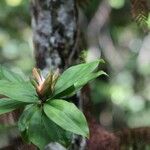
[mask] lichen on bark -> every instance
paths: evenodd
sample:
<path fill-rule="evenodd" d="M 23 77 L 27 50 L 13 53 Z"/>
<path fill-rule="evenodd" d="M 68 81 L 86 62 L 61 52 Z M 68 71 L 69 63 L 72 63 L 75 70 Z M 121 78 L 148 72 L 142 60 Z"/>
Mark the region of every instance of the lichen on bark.
<path fill-rule="evenodd" d="M 69 59 L 70 61 L 70 57 L 74 58 L 74 55 L 72 55 L 73 51 L 75 51 L 76 40 L 77 34 L 77 12 L 76 7 L 75 0 L 32 0 L 31 5 L 32 18 L 33 36 L 36 60 L 37 67 L 46 71 L 47 71 L 51 68 L 52 71 L 58 67 L 62 69 L 66 68 L 70 64 Z"/>
<path fill-rule="evenodd" d="M 78 59 L 77 43 L 78 27 L 78 17 L 76 5 L 75 0 L 31 0 L 31 11 L 32 19 L 33 37 L 34 49 L 36 61 L 36 66 L 42 70 L 43 74 L 47 74 L 50 70 L 54 71 L 58 68 L 62 71 L 67 68 L 72 64 L 76 63 Z M 72 143 L 71 150 L 79 150 L 80 144 L 78 144 L 78 148 L 75 147 L 77 139 L 75 135 L 75 141 L 73 138 Z M 79 98 L 76 96 L 71 99 L 78 105 L 79 103 Z M 52 143 L 50 146 L 59 150 L 57 142 L 56 144 Z"/>

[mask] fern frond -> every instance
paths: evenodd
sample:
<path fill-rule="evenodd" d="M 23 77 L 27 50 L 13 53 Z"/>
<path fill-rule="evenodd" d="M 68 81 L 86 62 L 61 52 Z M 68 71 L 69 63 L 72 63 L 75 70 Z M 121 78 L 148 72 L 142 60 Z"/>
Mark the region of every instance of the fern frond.
<path fill-rule="evenodd" d="M 131 0 L 131 7 L 133 19 L 137 22 L 140 26 L 147 25 L 147 22 L 149 13 L 149 9 L 147 0 Z"/>

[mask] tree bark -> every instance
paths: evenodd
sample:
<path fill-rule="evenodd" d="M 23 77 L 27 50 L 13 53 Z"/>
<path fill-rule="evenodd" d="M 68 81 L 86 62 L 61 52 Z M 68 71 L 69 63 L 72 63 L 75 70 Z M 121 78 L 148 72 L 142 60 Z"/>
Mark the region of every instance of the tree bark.
<path fill-rule="evenodd" d="M 68 67 L 72 64 L 77 61 L 78 55 L 77 49 L 78 43 L 77 44 L 78 26 L 78 17 L 76 5 L 75 0 L 32 0 L 31 8 L 32 12 L 32 16 L 33 38 L 35 51 L 36 61 L 36 66 L 41 69 L 42 69 L 45 74 L 51 69 L 52 70 L 59 68 L 63 70 Z M 87 149 L 92 150 L 97 150 L 99 149 L 104 150 L 106 149 L 116 150 L 117 144 L 115 136 L 113 134 L 109 133 L 99 126 L 91 114 L 91 110 L 90 97 L 86 92 L 82 92 L 82 97 L 75 97 L 75 101 L 78 101 L 77 104 L 80 108 L 83 102 L 84 107 L 84 111 L 86 116 L 89 123 L 91 136 L 90 140 L 88 140 L 88 145 Z M 85 144 L 84 140 L 78 137 L 74 141 L 72 145 L 71 150 L 81 150 L 85 149 Z M 107 144 L 110 147 L 107 149 Z M 58 150 L 60 149 L 57 147 Z M 82 90 L 85 91 L 87 90 Z"/>
<path fill-rule="evenodd" d="M 32 20 L 33 36 L 33 40 L 35 52 L 36 66 L 42 70 L 45 75 L 50 71 L 54 71 L 57 67 L 58 68 L 62 71 L 69 66 L 74 62 L 74 64 L 77 60 L 77 39 L 77 16 L 78 18 L 77 11 L 75 1 L 76 0 L 31 0 L 31 8 Z M 22 143 L 21 138 L 14 140 L 14 137 L 12 141 L 11 139 L 11 144 L 5 149 L 9 149 L 34 150 L 35 148 L 34 146 L 30 146 Z M 5 117 L 1 120 L 4 122 L 8 124 L 9 123 L 15 122 L 16 120 L 12 114 L 10 113 L 9 115 L 5 115 Z M 75 97 L 76 101 L 80 100 Z M 11 115 L 11 119 L 7 117 Z"/>
<path fill-rule="evenodd" d="M 33 37 L 36 60 L 36 66 L 43 70 L 44 71 L 54 70 L 57 68 L 63 69 L 69 66 L 72 62 L 76 61 L 77 57 L 76 45 L 77 37 L 77 11 L 76 7 L 75 0 L 32 0 L 31 8 L 32 12 L 32 17 Z"/>
<path fill-rule="evenodd" d="M 42 70 L 45 75 L 50 70 L 54 71 L 56 68 L 60 68 L 62 71 L 78 60 L 78 53 L 77 49 L 78 45 L 77 39 L 78 33 L 78 15 L 75 0 L 32 0 L 31 3 L 32 22 L 33 34 L 33 40 L 35 52 L 36 66 Z M 108 133 L 99 126 L 91 116 L 90 111 L 91 109 L 87 106 L 90 106 L 89 95 L 83 92 L 82 96 L 75 96 L 73 102 L 81 108 L 82 107 L 80 101 L 85 102 L 86 103 L 84 111 L 88 120 L 90 128 L 91 136 L 90 140 L 88 141 L 88 145 L 87 149 L 91 150 L 95 150 L 100 148 L 99 146 L 106 148 L 108 143 L 111 149 L 112 148 L 110 142 L 115 141 L 113 135 Z M 73 139 L 73 143 L 70 150 L 81 150 L 85 149 L 85 140 L 80 137 L 76 137 Z M 24 150 L 26 149 L 30 150 L 35 149 L 35 147 L 26 145 L 22 145 L 20 149 Z M 62 148 L 56 144 L 50 145 L 51 149 L 56 148 L 54 149 L 61 150 L 64 148 Z M 97 137 L 97 133 L 99 133 Z"/>
<path fill-rule="evenodd" d="M 35 52 L 36 66 L 42 70 L 45 75 L 50 71 L 53 71 L 58 68 L 62 71 L 67 68 L 72 64 L 77 62 L 78 58 L 78 39 L 78 15 L 75 0 L 31 0 L 32 25 L 33 31 L 33 40 Z M 149 128 L 134 129 L 130 130 L 128 129 L 114 134 L 107 131 L 99 125 L 92 115 L 91 110 L 90 92 L 90 88 L 87 86 L 82 90 L 81 95 L 73 97 L 73 102 L 81 108 L 83 104 L 83 110 L 89 124 L 90 130 L 90 138 L 87 142 L 87 146 L 85 147 L 86 143 L 85 140 L 78 136 L 73 139 L 72 145 L 70 150 L 85 150 L 83 149 L 92 150 L 119 150 L 122 145 L 126 145 L 130 144 L 131 140 L 127 140 L 131 137 L 136 141 L 140 142 L 142 136 L 144 141 L 145 142 L 149 143 Z M 29 150 L 35 150 L 36 148 L 32 145 L 23 144 L 20 138 L 17 138 L 11 142 L 13 144 L 3 149 L 7 149 Z M 108 9 L 102 9 L 102 5 L 99 9 L 102 15 L 96 15 L 97 23 L 94 27 L 98 28 L 102 27 L 105 21 L 104 20 L 103 11 L 109 10 L 106 14 L 107 18 L 110 11 L 109 6 Z M 0 120 L 1 121 L 7 123 L 14 123 L 16 117 L 17 112 L 13 117 L 13 113 L 10 113 Z M 51 143 L 46 149 L 51 149 L 64 150 L 64 148 L 59 145 L 55 143 Z M 94 38 L 94 34 L 90 32 L 89 36 Z M 105 0 L 104 0 L 102 4 L 106 4 Z M 89 24 L 93 27 L 94 24 Z M 133 142 L 134 145 L 137 144 Z M 138 137 L 135 139 L 133 138 Z"/>
<path fill-rule="evenodd" d="M 51 70 L 52 71 L 56 70 L 58 68 L 62 71 L 66 68 L 67 68 L 72 64 L 77 62 L 78 58 L 77 44 L 78 28 L 78 15 L 75 0 L 32 0 L 31 6 L 32 18 L 33 37 L 35 53 L 36 62 L 36 66 L 42 70 L 45 75 Z M 72 143 L 71 150 L 77 150 L 81 149 L 81 147 L 80 142 L 82 138 L 74 136 L 76 137 L 72 139 Z M 80 107 L 80 103 L 79 102 L 80 99 L 77 95 L 70 99 L 72 99 L 74 103 Z M 52 150 L 55 146 L 57 150 L 60 150 L 61 148 L 57 146 L 59 144 L 53 144 L 51 145 L 50 145 Z"/>

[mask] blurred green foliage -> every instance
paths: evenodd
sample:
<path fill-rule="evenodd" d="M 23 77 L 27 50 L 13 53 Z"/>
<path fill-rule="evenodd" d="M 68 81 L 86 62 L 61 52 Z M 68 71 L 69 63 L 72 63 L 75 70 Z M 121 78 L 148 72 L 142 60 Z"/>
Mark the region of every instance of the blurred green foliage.
<path fill-rule="evenodd" d="M 5 65 L 20 73 L 21 73 L 21 70 L 28 73 L 31 69 L 33 65 L 32 50 L 32 33 L 30 23 L 29 2 L 30 1 L 18 0 L 1 0 L 0 3 L 0 63 Z"/>
<path fill-rule="evenodd" d="M 109 31 L 115 48 L 117 52 L 121 57 L 123 65 L 119 68 L 110 68 L 111 64 L 105 57 L 102 52 L 103 57 L 106 62 L 106 71 L 109 75 L 109 78 L 101 79 L 91 82 L 92 95 L 92 99 L 95 105 L 94 110 L 98 116 L 99 121 L 106 127 L 113 128 L 122 128 L 127 126 L 134 127 L 146 126 L 150 126 L 149 116 L 150 112 L 150 85 L 150 78 L 149 80 L 150 72 L 150 68 L 149 70 L 150 62 L 148 59 L 150 58 L 150 54 L 148 51 L 150 46 L 148 32 L 146 32 L 133 21 L 131 14 L 131 8 L 130 1 L 118 0 L 109 0 L 110 5 L 112 10 L 110 16 L 108 26 L 108 31 Z M 92 15 L 92 12 L 87 12 Z"/>
<path fill-rule="evenodd" d="M 123 65 L 119 68 L 111 68 L 111 64 L 107 58 L 102 52 L 103 59 L 105 59 L 106 63 L 104 68 L 109 75 L 110 76 L 91 82 L 92 95 L 92 99 L 95 105 L 95 111 L 102 125 L 113 128 L 118 126 L 115 124 L 120 124 L 120 122 L 124 122 L 119 127 L 129 126 L 133 127 L 142 126 L 149 126 L 150 124 L 149 118 L 150 110 L 150 66 L 150 62 L 146 61 L 147 56 L 150 56 L 148 52 L 150 46 L 149 41 L 145 39 L 145 37 L 149 38 L 148 34 L 144 32 L 137 25 L 132 19 L 130 11 L 131 6 L 129 0 L 108 0 L 111 7 L 111 12 L 109 20 L 107 26 L 105 27 L 110 34 L 112 40 L 117 53 L 121 56 L 122 62 Z M 29 1 L 23 0 L 1 0 L 0 3 L 0 63 L 5 65 L 19 73 L 21 73 L 21 70 L 28 74 L 34 64 L 33 54 L 32 39 L 31 20 L 30 16 Z M 88 22 L 92 19 L 100 4 L 102 0 L 94 0 L 89 2 L 89 4 L 84 6 L 83 9 Z M 145 50 L 147 47 L 147 51 Z M 145 47 L 144 42 L 146 45 Z"/>

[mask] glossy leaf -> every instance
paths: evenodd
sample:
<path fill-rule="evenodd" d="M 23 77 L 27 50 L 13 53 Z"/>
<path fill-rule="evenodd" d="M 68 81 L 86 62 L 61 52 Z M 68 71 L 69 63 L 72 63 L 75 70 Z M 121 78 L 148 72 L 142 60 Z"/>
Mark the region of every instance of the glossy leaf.
<path fill-rule="evenodd" d="M 14 100 L 7 98 L 3 98 L 1 99 L 0 100 L 0 115 L 10 112 L 16 109 L 26 105 L 26 103 Z"/>
<path fill-rule="evenodd" d="M 18 101 L 30 103 L 28 102 L 36 102 L 38 99 L 36 92 L 33 86 L 28 82 L 20 82 L 22 83 L 18 82 L 20 83 L 13 82 L 9 82 L 5 80 L 0 80 L 0 94 L 10 98 L 13 99 L 17 100 Z"/>
<path fill-rule="evenodd" d="M 72 103 L 66 102 L 68 101 L 60 100 L 53 100 L 51 101 L 47 101 L 47 102 L 44 106 L 44 111 L 49 119 L 50 119 L 61 127 L 65 130 L 87 137 L 89 136 L 89 131 L 87 123 L 85 118 L 82 112 Z"/>
<path fill-rule="evenodd" d="M 104 62 L 102 60 L 98 60 L 96 61 L 82 64 L 71 67 L 65 71 L 64 72 L 58 79 L 58 81 L 56 83 L 55 87 L 55 91 L 54 95 L 56 95 L 63 92 L 64 91 L 70 87 L 74 85 L 76 90 L 77 90 L 78 86 L 76 86 L 80 81 L 81 83 L 84 78 L 88 78 L 85 76 L 89 76 L 89 74 L 91 74 L 98 66 L 100 62 Z M 84 84 L 86 84 L 85 82 Z M 87 81 L 88 83 L 88 80 Z"/>
<path fill-rule="evenodd" d="M 81 78 L 83 79 L 76 82 L 75 83 L 75 84 L 64 91 L 60 93 L 55 96 L 54 95 L 54 99 L 66 97 L 66 96 L 69 97 L 75 94 L 75 92 L 76 92 L 82 88 L 82 87 L 92 80 L 102 75 L 107 75 L 105 72 L 101 71 L 94 73 L 90 73 L 83 78 Z"/>

